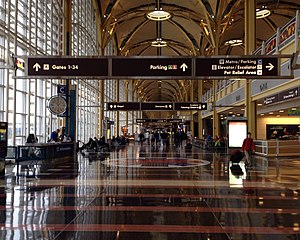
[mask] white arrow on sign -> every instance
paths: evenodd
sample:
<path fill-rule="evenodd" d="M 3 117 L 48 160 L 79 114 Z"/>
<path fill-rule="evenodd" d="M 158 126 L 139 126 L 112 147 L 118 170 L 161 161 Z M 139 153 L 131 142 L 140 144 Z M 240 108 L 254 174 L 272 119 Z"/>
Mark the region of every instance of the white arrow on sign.
<path fill-rule="evenodd" d="M 202 108 L 205 108 L 207 106 L 203 105 L 202 104 Z"/>
<path fill-rule="evenodd" d="M 274 65 L 270 63 L 269 64 L 269 65 L 265 67 L 269 70 L 270 72 L 274 67 Z"/>
<path fill-rule="evenodd" d="M 38 69 L 39 71 L 39 67 L 40 69 L 41 67 L 37 62 L 33 67 L 37 73 Z"/>
<path fill-rule="evenodd" d="M 184 73 L 188 67 L 184 62 L 180 67 L 181 70 L 182 68 Z"/>

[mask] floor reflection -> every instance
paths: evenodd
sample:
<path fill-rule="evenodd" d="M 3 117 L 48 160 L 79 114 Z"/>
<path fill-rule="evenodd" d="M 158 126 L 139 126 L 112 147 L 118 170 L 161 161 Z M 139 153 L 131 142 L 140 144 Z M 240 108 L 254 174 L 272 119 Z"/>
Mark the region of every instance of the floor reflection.
<path fill-rule="evenodd" d="M 122 148 L 99 154 L 78 154 L 78 165 L 61 165 L 54 169 L 48 169 L 45 174 L 26 175 L 26 169 L 18 179 L 15 173 L 15 166 L 8 166 L 5 179 L 1 179 L 0 194 L 0 239 L 118 239 L 122 240 L 133 239 L 157 240 L 174 239 L 223 239 L 299 239 L 299 224 L 300 158 L 291 158 L 269 159 L 256 156 L 253 169 L 246 169 L 243 161 L 236 165 L 229 161 L 230 156 L 222 152 L 210 152 L 195 148 L 187 151 L 183 148 L 169 147 L 131 144 Z"/>

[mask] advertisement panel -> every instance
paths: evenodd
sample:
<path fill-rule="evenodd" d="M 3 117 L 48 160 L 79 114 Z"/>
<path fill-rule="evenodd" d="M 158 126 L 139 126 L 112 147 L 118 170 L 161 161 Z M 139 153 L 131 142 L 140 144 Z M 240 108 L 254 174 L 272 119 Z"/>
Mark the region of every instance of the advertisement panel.
<path fill-rule="evenodd" d="M 235 148 L 241 148 L 243 143 L 243 141 L 247 136 L 247 121 L 245 120 L 232 120 L 228 121 L 228 147 Z"/>
<path fill-rule="evenodd" d="M 5 158 L 7 154 L 7 130 L 8 124 L 5 122 L 0 122 L 0 160 Z"/>

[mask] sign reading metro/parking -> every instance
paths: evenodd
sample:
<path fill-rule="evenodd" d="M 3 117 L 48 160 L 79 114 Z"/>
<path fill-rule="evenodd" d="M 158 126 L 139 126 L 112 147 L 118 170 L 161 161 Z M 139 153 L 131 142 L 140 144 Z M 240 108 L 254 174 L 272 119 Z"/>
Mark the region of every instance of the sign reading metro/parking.
<path fill-rule="evenodd" d="M 226 58 L 196 58 L 196 76 L 202 77 L 204 76 L 211 77 L 215 76 L 232 77 L 242 77 L 247 78 L 258 77 L 256 78 L 263 77 L 273 77 L 278 76 L 278 58 L 270 58 L 272 57 L 264 58 L 256 58 L 246 57 L 234 58 L 230 58 L 224 57 Z"/>

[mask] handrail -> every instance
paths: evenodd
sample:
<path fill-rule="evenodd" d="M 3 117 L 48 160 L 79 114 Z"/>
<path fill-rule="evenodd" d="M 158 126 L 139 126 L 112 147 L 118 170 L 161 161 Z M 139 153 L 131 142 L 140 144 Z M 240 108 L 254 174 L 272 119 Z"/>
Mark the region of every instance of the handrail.
<path fill-rule="evenodd" d="M 256 154 L 264 156 L 272 157 L 291 156 L 300 156 L 300 151 L 299 153 L 300 145 L 300 141 L 296 140 L 255 140 L 254 142 L 256 146 Z"/>
<path fill-rule="evenodd" d="M 298 38 L 299 36 L 299 31 L 297 31 L 296 30 L 297 26 L 299 30 L 299 22 L 297 23 L 299 12 L 300 11 L 297 11 L 296 16 L 286 23 L 285 25 L 278 29 L 278 31 L 267 40 L 263 42 L 261 46 L 256 49 L 253 54 L 256 55 L 262 54 L 263 49 L 265 54 L 269 55 L 275 52 L 276 48 L 280 50 L 286 45 L 296 38 L 297 32 L 298 32 Z M 277 42 L 277 39 L 279 39 L 279 42 Z"/>

